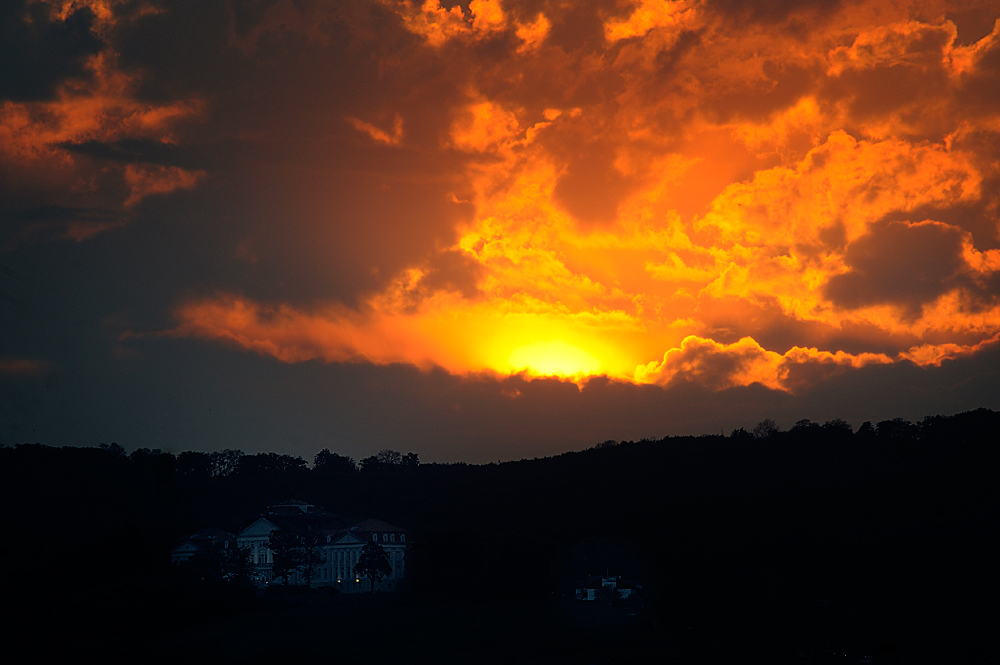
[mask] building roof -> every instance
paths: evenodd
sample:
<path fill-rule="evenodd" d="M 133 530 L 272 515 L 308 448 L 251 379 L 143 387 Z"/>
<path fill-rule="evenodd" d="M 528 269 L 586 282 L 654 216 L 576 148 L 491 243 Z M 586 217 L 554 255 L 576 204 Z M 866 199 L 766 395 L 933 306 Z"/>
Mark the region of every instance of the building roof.
<path fill-rule="evenodd" d="M 361 540 L 368 541 L 372 533 L 388 533 L 405 534 L 407 530 L 374 518 L 365 519 L 350 525 L 343 518 L 316 506 L 299 500 L 291 499 L 267 507 L 257 520 L 240 531 L 241 536 L 249 529 L 263 520 L 270 523 L 279 529 L 307 527 L 325 536 L 330 536 L 330 542 L 336 542 L 345 535 L 350 534 Z"/>
<path fill-rule="evenodd" d="M 185 544 L 189 544 L 195 549 L 202 549 L 206 546 L 216 544 L 222 544 L 228 541 L 233 541 L 236 537 L 231 533 L 218 528 L 208 527 L 201 530 L 182 539 L 172 552 L 176 552 L 185 546 Z"/>
<path fill-rule="evenodd" d="M 239 538 L 260 537 L 266 537 L 274 530 L 280 528 L 278 524 L 265 517 L 261 517 L 239 531 Z"/>
<path fill-rule="evenodd" d="M 594 576 L 577 582 L 575 589 L 598 589 L 603 587 L 606 580 L 609 586 L 613 585 L 618 589 L 638 589 L 642 587 L 631 580 L 627 580 L 621 577 L 612 576 L 608 577 Z"/>
<path fill-rule="evenodd" d="M 407 534 L 406 530 L 402 528 L 377 519 L 369 518 L 356 523 L 348 528 L 328 529 L 321 532 L 327 538 L 330 543 L 343 543 L 346 537 L 356 542 L 363 543 L 370 541 L 372 534 L 382 533 Z M 401 538 L 400 543 L 406 544 Z"/>
<path fill-rule="evenodd" d="M 195 534 L 189 537 L 189 539 L 206 539 L 220 541 L 233 540 L 235 536 L 231 533 L 222 529 L 213 527 L 209 527 L 200 530 Z"/>
<path fill-rule="evenodd" d="M 328 511 L 303 501 L 290 499 L 267 507 L 258 519 L 266 519 L 279 528 L 301 528 L 306 527 L 319 530 L 342 529 L 346 527 L 346 520 Z"/>
<path fill-rule="evenodd" d="M 377 519 L 369 518 L 350 527 L 349 531 L 353 532 L 374 533 L 376 532 L 381 533 L 406 533 L 406 530 Z"/>

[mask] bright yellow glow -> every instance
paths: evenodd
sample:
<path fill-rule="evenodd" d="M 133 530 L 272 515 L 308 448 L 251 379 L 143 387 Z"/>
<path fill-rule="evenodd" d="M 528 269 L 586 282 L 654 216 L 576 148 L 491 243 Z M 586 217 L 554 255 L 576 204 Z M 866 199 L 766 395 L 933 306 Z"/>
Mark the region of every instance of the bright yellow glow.
<path fill-rule="evenodd" d="M 520 346 L 512 351 L 508 359 L 508 364 L 516 371 L 527 371 L 533 374 L 555 376 L 593 375 L 601 370 L 601 361 L 581 348 L 559 339 Z"/>

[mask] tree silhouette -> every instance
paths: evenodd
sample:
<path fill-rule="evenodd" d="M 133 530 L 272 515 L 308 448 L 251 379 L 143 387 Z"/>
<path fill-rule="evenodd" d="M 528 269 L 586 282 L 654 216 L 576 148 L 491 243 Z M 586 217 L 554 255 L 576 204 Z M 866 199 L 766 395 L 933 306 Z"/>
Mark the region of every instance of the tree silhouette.
<path fill-rule="evenodd" d="M 753 435 L 744 428 L 741 428 L 733 430 L 729 436 L 729 438 L 736 441 L 745 442 L 753 440 Z"/>
<path fill-rule="evenodd" d="M 769 418 L 763 420 L 754 427 L 751 432 L 754 438 L 759 439 L 766 439 L 781 431 L 780 429 L 775 421 Z"/>
<path fill-rule="evenodd" d="M 213 465 L 211 456 L 206 453 L 191 451 L 187 451 L 180 454 L 177 458 L 176 470 L 182 475 L 194 476 L 200 478 L 206 478 L 210 476 L 212 472 Z"/>
<path fill-rule="evenodd" d="M 189 579 L 199 584 L 206 585 L 226 584 L 240 586 L 249 586 L 251 582 L 253 567 L 249 548 L 222 548 L 218 542 L 201 543 L 200 549 L 189 559 L 177 564 L 179 570 Z"/>
<path fill-rule="evenodd" d="M 222 551 L 222 559 L 223 581 L 233 584 L 249 586 L 252 580 L 254 568 L 249 547 L 232 547 Z"/>
<path fill-rule="evenodd" d="M 306 580 L 306 586 L 311 588 L 314 567 L 323 561 L 321 545 L 321 537 L 318 530 L 308 527 L 299 537 L 301 548 L 301 554 L 300 565 L 305 568 Z"/>
<path fill-rule="evenodd" d="M 272 531 L 269 537 L 268 548 L 271 552 L 273 561 L 272 568 L 275 576 L 284 578 L 284 584 L 288 586 L 290 575 L 296 571 L 303 562 L 303 548 L 300 536 L 292 531 L 283 529 Z"/>
<path fill-rule="evenodd" d="M 398 451 L 390 449 L 384 449 L 376 455 L 365 458 L 360 461 L 360 467 L 363 472 L 380 471 L 384 471 L 396 469 L 412 469 L 419 466 L 419 458 L 417 454 L 411 452 L 404 455 Z"/>
<path fill-rule="evenodd" d="M 389 449 L 384 449 L 377 454 L 376 458 L 379 463 L 393 465 L 398 465 L 402 463 L 403 456 L 400 452 Z"/>
<path fill-rule="evenodd" d="M 367 543 L 363 548 L 358 561 L 354 568 L 355 575 L 368 578 L 371 583 L 371 592 L 373 592 L 376 584 L 383 579 L 391 575 L 392 571 L 387 551 L 380 545 L 373 541 Z"/>
<path fill-rule="evenodd" d="M 616 585 L 612 584 L 607 585 L 603 585 L 595 591 L 595 600 L 607 604 L 613 604 L 621 599 L 620 593 L 618 591 Z"/>
<path fill-rule="evenodd" d="M 114 442 L 110 444 L 100 444 L 99 448 L 108 452 L 116 456 L 127 456 L 124 448 L 120 445 Z"/>
<path fill-rule="evenodd" d="M 876 435 L 881 439 L 892 439 L 901 441 L 909 439 L 915 439 L 919 430 L 918 426 L 905 419 L 897 417 L 890 420 L 880 421 L 876 426 Z"/>
<path fill-rule="evenodd" d="M 212 452 L 210 455 L 212 467 L 212 476 L 228 476 L 235 472 L 240 459 L 245 455 L 241 450 L 233 449 L 224 449 L 226 450 Z"/>
<path fill-rule="evenodd" d="M 332 453 L 327 449 L 322 449 L 314 458 L 314 470 L 319 473 L 325 475 L 351 475 L 358 471 L 353 459 L 349 457 L 340 455 L 336 453 Z"/>

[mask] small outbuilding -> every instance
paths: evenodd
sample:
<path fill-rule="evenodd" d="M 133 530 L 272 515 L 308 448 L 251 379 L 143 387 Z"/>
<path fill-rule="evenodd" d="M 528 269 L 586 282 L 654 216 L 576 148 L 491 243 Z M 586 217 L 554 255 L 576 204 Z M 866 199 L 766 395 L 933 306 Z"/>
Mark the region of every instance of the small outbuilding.
<path fill-rule="evenodd" d="M 610 594 L 616 594 L 618 599 L 629 599 L 638 593 L 641 586 L 632 581 L 616 576 L 594 576 L 578 582 L 575 594 L 576 599 L 587 601 L 592 601 L 610 597 L 615 598 Z"/>

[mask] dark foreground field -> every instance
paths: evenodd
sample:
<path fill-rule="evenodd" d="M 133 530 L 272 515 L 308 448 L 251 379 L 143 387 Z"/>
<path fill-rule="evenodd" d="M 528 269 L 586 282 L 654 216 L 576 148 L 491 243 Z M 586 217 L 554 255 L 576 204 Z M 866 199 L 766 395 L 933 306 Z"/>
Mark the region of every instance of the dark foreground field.
<path fill-rule="evenodd" d="M 155 656 L 163 662 L 182 662 L 193 655 L 215 662 L 264 663 L 294 662 L 303 663 L 365 662 L 422 663 L 584 663 L 638 662 L 666 643 L 666 636 L 649 617 L 639 616 L 637 608 L 598 606 L 569 601 L 434 602 L 384 594 L 373 597 L 355 596 L 286 602 L 264 601 L 245 612 L 184 628 L 141 645 L 147 652 L 135 656 Z"/>
<path fill-rule="evenodd" d="M 837 635 L 837 621 L 826 624 L 831 634 L 812 644 L 794 631 L 795 624 L 768 627 L 765 632 L 748 633 L 739 626 L 673 623 L 664 621 L 637 605 L 612 606 L 570 600 L 466 602 L 418 599 L 392 594 L 331 597 L 319 593 L 310 597 L 261 600 L 244 611 L 178 629 L 129 646 L 126 653 L 137 662 L 292 663 L 376 662 L 381 663 L 583 663 L 817 663 L 898 662 L 898 651 L 885 645 L 865 648 L 849 643 L 847 635 Z M 745 624 L 757 625 L 756 618 L 747 616 Z"/>

